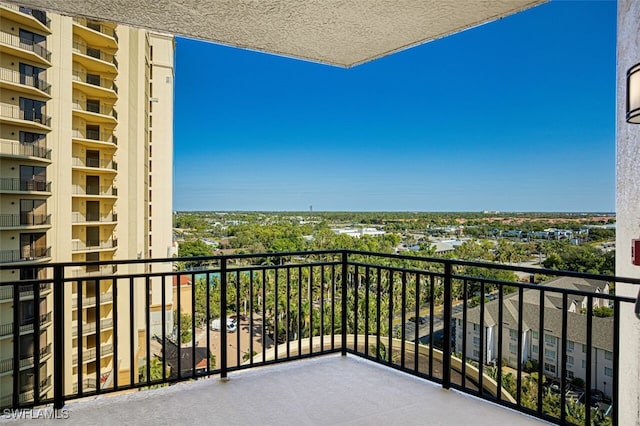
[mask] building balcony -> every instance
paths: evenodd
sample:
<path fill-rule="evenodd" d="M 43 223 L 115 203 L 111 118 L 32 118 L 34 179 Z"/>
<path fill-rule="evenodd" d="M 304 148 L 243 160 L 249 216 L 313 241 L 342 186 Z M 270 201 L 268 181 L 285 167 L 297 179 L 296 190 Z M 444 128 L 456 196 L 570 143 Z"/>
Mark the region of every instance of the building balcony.
<path fill-rule="evenodd" d="M 88 363 L 96 361 L 97 357 L 97 348 L 90 348 L 82 351 L 82 364 Z M 100 346 L 100 358 L 102 358 L 113 355 L 113 344 L 105 344 Z M 79 359 L 78 351 L 76 347 L 73 351 L 72 360 L 73 363 L 77 363 Z"/>
<path fill-rule="evenodd" d="M 74 34 L 78 35 L 89 44 L 92 46 L 115 50 L 118 48 L 118 38 L 114 26 L 107 25 L 100 22 L 93 21 L 82 18 L 73 18 L 73 26 Z"/>
<path fill-rule="evenodd" d="M 85 322 L 79 323 L 76 321 L 71 324 L 72 331 L 71 336 L 76 337 L 80 335 L 84 336 L 97 333 L 96 321 L 95 320 L 91 322 Z M 113 318 L 107 318 L 100 321 L 100 332 L 113 329 Z"/>
<path fill-rule="evenodd" d="M 19 326 L 17 330 L 14 326 L 14 323 L 10 323 L 0 324 L 0 338 L 11 337 L 17 332 L 18 335 L 30 333 L 34 333 L 34 324 L 33 320 L 31 321 Z M 52 324 L 52 312 L 47 312 L 40 315 L 40 323 L 39 325 L 41 330 L 45 327 L 47 327 Z"/>
<path fill-rule="evenodd" d="M 72 108 L 74 115 L 92 123 L 101 124 L 107 124 L 113 126 L 117 124 L 117 113 L 112 106 L 104 105 L 92 105 L 88 104 L 84 105 L 74 101 Z"/>
<path fill-rule="evenodd" d="M 117 248 L 117 239 L 111 239 L 103 241 L 95 240 L 87 240 L 73 239 L 72 242 L 72 252 L 83 252 L 90 251 L 94 252 L 96 251 L 113 250 Z"/>
<path fill-rule="evenodd" d="M 38 180 L 31 180 L 16 178 L 0 178 L 0 193 L 13 193 L 47 195 L 51 195 L 51 182 L 47 182 Z"/>
<path fill-rule="evenodd" d="M 72 224 L 115 224 L 118 220 L 116 212 L 110 212 L 106 214 L 85 214 L 78 212 L 72 212 Z"/>
<path fill-rule="evenodd" d="M 31 356 L 19 359 L 18 368 L 20 370 L 34 366 L 37 361 L 39 365 L 40 364 L 47 361 L 51 357 L 52 353 L 52 344 L 50 343 L 45 346 L 46 347 L 40 349 L 40 353 L 39 357 Z M 0 360 L 0 375 L 8 373 L 14 371 L 14 362 L 13 358 L 9 358 Z"/>
<path fill-rule="evenodd" d="M 112 186 L 103 186 L 81 185 L 72 185 L 73 196 L 80 197 L 89 197 L 93 198 L 98 197 L 117 197 L 118 193 L 116 188 Z"/>
<path fill-rule="evenodd" d="M 0 31 L 0 53 L 17 57 L 34 63 L 40 66 L 47 67 L 51 66 L 50 60 L 51 54 L 45 47 L 39 44 L 35 44 L 30 40 L 26 39 L 22 39 L 17 35 L 2 31 Z"/>
<path fill-rule="evenodd" d="M 0 88 L 2 89 L 11 90 L 31 96 L 50 99 L 50 84 L 43 80 L 29 75 L 23 74 L 17 71 L 1 67 L 0 70 Z"/>
<path fill-rule="evenodd" d="M 48 375 L 47 377 L 40 381 L 37 388 L 29 390 L 21 391 L 18 395 L 17 403 L 22 404 L 33 404 L 36 393 L 36 389 L 38 393 L 38 400 L 42 400 L 46 398 L 47 394 L 51 389 L 53 385 L 52 376 Z M 0 397 L 0 408 L 5 408 L 13 406 L 13 398 L 14 394 L 10 392 L 10 394 Z"/>
<path fill-rule="evenodd" d="M 82 298 L 82 307 L 83 309 L 97 306 L 96 305 L 98 300 L 97 296 L 87 297 L 86 296 Z M 101 292 L 99 296 L 100 304 L 107 304 L 113 302 L 113 294 L 110 290 L 106 292 Z M 72 298 L 72 308 L 76 310 L 79 306 L 78 299 L 79 299 L 77 293 Z"/>
<path fill-rule="evenodd" d="M 19 229 L 30 229 L 49 228 L 51 225 L 51 214 L 45 214 L 20 213 L 22 214 L 0 214 L 0 230 Z"/>
<path fill-rule="evenodd" d="M 84 93 L 90 98 L 99 98 L 108 99 L 114 102 L 117 98 L 118 90 L 117 86 L 113 80 L 104 78 L 98 75 L 89 74 L 82 72 L 74 71 L 72 75 L 74 89 L 78 89 Z"/>
<path fill-rule="evenodd" d="M 26 143 L 21 143 L 14 140 L 0 139 L 0 157 L 23 159 L 27 159 L 33 161 L 39 161 L 47 164 L 51 163 L 51 149 L 36 144 Z"/>
<path fill-rule="evenodd" d="M 41 262 L 50 260 L 51 254 L 51 247 L 36 247 L 34 248 L 24 248 L 16 250 L 0 250 L 0 264 L 9 263 L 34 262 Z"/>
<path fill-rule="evenodd" d="M 51 34 L 50 26 L 51 20 L 46 16 L 46 12 L 41 10 L 28 8 L 28 7 L 2 3 L 0 6 L 1 11 L 2 9 L 3 18 L 34 28 L 45 34 Z"/>
<path fill-rule="evenodd" d="M 18 286 L 19 290 L 19 300 L 24 300 L 33 299 L 35 292 L 34 290 L 35 284 L 22 284 Z M 13 301 L 14 286 L 0 286 L 0 303 Z M 51 283 L 39 283 L 39 296 L 44 297 L 52 292 Z"/>
<path fill-rule="evenodd" d="M 112 276 L 112 317 L 99 320 L 99 328 L 117 337 L 109 344 L 91 338 L 97 354 L 112 350 L 130 360 L 96 372 L 96 377 L 112 377 L 104 387 L 73 392 L 74 378 L 61 377 L 50 401 L 58 408 L 76 398 L 151 387 L 213 376 L 232 379 L 237 384 L 231 387 L 209 379 L 161 390 L 143 397 L 154 406 L 164 392 L 195 402 L 201 393 L 221 404 L 199 404 L 198 418 L 206 418 L 209 408 L 244 419 L 243 408 L 228 402 L 238 400 L 238 392 L 252 397 L 254 406 L 279 407 L 264 414 L 297 423 L 296 411 L 289 404 L 296 396 L 272 399 L 273 391 L 265 392 L 265 383 L 281 381 L 282 394 L 319 395 L 333 399 L 329 404 L 295 403 L 305 407 L 306 422 L 315 415 L 331 424 L 343 418 L 343 410 L 353 414 L 355 424 L 385 419 L 391 422 L 425 421 L 424 409 L 435 401 L 443 423 L 466 424 L 483 419 L 494 425 L 504 406 L 532 417 L 524 417 L 511 410 L 504 424 L 525 424 L 529 422 L 618 424 L 620 367 L 619 363 L 620 321 L 635 320 L 633 313 L 634 298 L 597 292 L 609 283 L 640 285 L 640 279 L 595 275 L 516 266 L 345 250 L 307 252 L 254 254 L 189 258 L 91 262 L 99 266 L 126 265 L 127 274 Z M 56 265 L 53 289 L 55 323 L 64 326 L 74 280 L 65 269 L 84 266 L 79 262 Z M 86 334 L 98 333 L 96 319 L 85 323 L 71 322 L 71 332 L 54 329 L 54 343 L 67 348 Z M 557 339 L 557 353 L 552 364 L 529 346 L 534 333 L 544 340 Z M 132 409 L 149 410 L 149 405 L 131 403 L 118 397 L 107 402 L 87 402 L 90 413 L 113 402 L 113 412 Z M 68 354 L 54 354 L 53 364 L 81 371 L 85 351 L 93 348 L 79 348 L 83 359 L 73 354 L 70 368 Z M 166 290 L 185 276 L 194 283 L 190 294 L 179 291 L 170 299 Z M 596 317 L 593 306 L 600 299 L 612 307 L 610 317 Z M 581 371 L 571 357 L 575 347 L 584 347 L 585 367 Z M 587 299 L 585 313 L 570 312 L 569 301 Z M 189 318 L 177 315 L 175 328 L 168 312 L 188 308 L 195 314 Z M 545 280 L 535 283 L 517 281 L 516 270 Z M 473 299 L 475 293 L 493 295 L 493 299 Z M 141 339 L 136 347 L 114 345 Z M 454 415 L 441 409 L 451 403 Z M 220 317 L 226 318 L 227 326 L 220 326 Z M 606 399 L 596 400 L 601 391 Z"/>
<path fill-rule="evenodd" d="M 69 276 L 76 278 L 84 278 L 107 277 L 112 278 L 113 275 L 117 273 L 117 265 L 104 265 L 100 266 L 84 266 L 76 267 L 70 270 Z"/>
<path fill-rule="evenodd" d="M 92 169 L 89 171 L 93 172 L 100 171 L 110 173 L 115 173 L 117 170 L 117 164 L 114 160 L 108 159 L 102 159 L 82 157 L 73 157 L 72 166 L 75 168 L 81 168 Z"/>
<path fill-rule="evenodd" d="M 0 121 L 7 124 L 17 125 L 23 128 L 28 128 L 40 131 L 49 131 L 50 129 L 51 118 L 37 110 L 22 110 L 19 106 L 5 103 L 0 103 Z"/>
<path fill-rule="evenodd" d="M 88 70 L 100 73 L 106 73 L 117 74 L 118 70 L 118 63 L 114 55 L 106 52 L 98 48 L 90 46 L 85 43 L 75 41 L 72 48 L 73 54 L 73 59 Z"/>
<path fill-rule="evenodd" d="M 106 147 L 115 149 L 117 146 L 117 137 L 111 132 L 104 132 L 89 130 L 73 129 L 73 141 L 80 143 L 86 146 L 101 148 Z"/>

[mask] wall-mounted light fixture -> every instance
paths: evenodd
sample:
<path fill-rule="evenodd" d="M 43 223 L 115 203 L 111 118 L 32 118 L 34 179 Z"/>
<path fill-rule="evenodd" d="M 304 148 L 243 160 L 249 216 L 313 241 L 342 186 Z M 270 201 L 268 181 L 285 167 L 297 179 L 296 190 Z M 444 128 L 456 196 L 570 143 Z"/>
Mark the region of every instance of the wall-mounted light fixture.
<path fill-rule="evenodd" d="M 626 114 L 626 121 L 631 124 L 640 124 L 640 63 L 630 67 L 627 73 L 627 91 Z"/>

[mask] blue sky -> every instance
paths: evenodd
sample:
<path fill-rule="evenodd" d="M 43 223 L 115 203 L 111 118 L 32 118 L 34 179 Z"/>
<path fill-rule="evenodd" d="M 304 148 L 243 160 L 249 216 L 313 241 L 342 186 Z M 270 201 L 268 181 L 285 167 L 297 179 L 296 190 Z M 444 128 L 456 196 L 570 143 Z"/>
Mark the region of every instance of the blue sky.
<path fill-rule="evenodd" d="M 615 47 L 616 3 L 612 1 L 554 1 L 521 13 L 346 70 L 334 67 L 180 38 L 176 42 L 174 149 L 174 210 L 263 210 L 326 211 L 613 211 L 615 202 Z"/>

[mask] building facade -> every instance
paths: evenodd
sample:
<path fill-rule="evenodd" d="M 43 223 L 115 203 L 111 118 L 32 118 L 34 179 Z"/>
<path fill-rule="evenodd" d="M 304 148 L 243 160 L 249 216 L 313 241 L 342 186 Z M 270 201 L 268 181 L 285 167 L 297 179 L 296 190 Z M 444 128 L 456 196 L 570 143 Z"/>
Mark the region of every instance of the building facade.
<path fill-rule="evenodd" d="M 553 288 L 609 294 L 609 284 L 603 281 L 563 277 L 540 285 L 550 288 L 545 294 L 544 307 L 544 324 L 540 324 L 540 299 L 538 290 L 524 290 L 522 309 L 519 313 L 518 293 L 505 295 L 502 323 L 502 347 L 499 349 L 499 300 L 485 302 L 484 321 L 480 320 L 480 306 L 468 310 L 466 330 L 463 326 L 463 313 L 454 315 L 455 335 L 455 352 L 464 353 L 467 358 L 488 365 L 495 365 L 501 355 L 507 365 L 515 369 L 529 360 L 539 363 L 545 376 L 556 379 L 562 376 L 562 330 L 563 298 L 561 294 L 553 292 Z M 570 295 L 567 312 L 567 379 L 585 379 L 587 367 L 587 297 Z M 592 387 L 610 394 L 613 384 L 613 318 L 592 316 L 592 352 L 591 361 Z M 593 309 L 607 307 L 608 303 L 604 299 L 593 298 Z M 522 329 L 518 329 L 520 313 L 522 317 Z M 521 348 L 517 347 L 521 331 Z M 520 349 L 521 359 L 517 358 Z"/>
<path fill-rule="evenodd" d="M 103 261 L 136 258 L 165 257 L 171 246 L 173 79 L 174 37 L 108 23 L 53 14 L 14 5 L 0 4 L 0 257 L 0 264 L 18 267 L 0 271 L 1 282 L 53 277 L 49 262 Z M 64 293 L 65 313 L 65 387 L 71 392 L 81 384 L 84 391 L 95 390 L 98 385 L 108 386 L 117 370 L 128 381 L 130 367 L 130 340 L 114 332 L 114 309 L 120 308 L 119 326 L 145 330 L 143 314 L 129 319 L 127 306 L 114 306 L 114 286 L 124 293 L 129 289 L 113 278 L 119 273 L 145 272 L 136 270 L 118 271 L 115 265 L 65 267 L 65 277 L 78 279 L 67 282 Z M 51 397 L 52 295 L 51 284 L 26 285 L 17 298 L 9 286 L 0 290 L 0 406 L 11 405 L 14 357 L 20 356 L 19 401 L 33 400 L 34 381 L 40 382 L 41 398 Z M 159 321 L 160 283 L 152 282 L 149 294 L 137 287 L 135 300 L 152 304 L 154 325 Z M 15 326 L 21 327 L 17 351 L 13 339 Z M 167 323 L 173 324 L 171 305 L 166 310 Z M 171 269 L 171 265 L 154 265 L 156 271 Z M 148 337 L 141 330 L 133 345 Z M 122 349 L 114 360 L 114 344 Z M 166 300 L 171 300 L 171 288 L 167 285 Z"/>

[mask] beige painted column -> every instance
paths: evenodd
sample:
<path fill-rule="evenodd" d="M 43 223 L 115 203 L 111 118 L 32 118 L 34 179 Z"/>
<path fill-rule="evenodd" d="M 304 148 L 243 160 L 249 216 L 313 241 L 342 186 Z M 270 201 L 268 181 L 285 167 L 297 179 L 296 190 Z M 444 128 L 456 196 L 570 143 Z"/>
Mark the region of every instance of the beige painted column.
<path fill-rule="evenodd" d="M 640 125 L 627 124 L 625 120 L 626 90 L 626 73 L 629 68 L 640 61 L 640 0 L 618 0 L 617 59 L 617 103 L 616 133 L 617 145 L 616 184 L 617 206 L 616 274 L 620 276 L 640 277 L 640 266 L 631 265 L 631 239 L 640 238 Z M 640 425 L 640 320 L 635 317 L 632 306 L 624 306 L 621 319 L 620 342 L 619 354 L 620 358 L 619 372 L 620 376 L 619 402 L 620 410 L 620 425 Z M 616 294 L 637 297 L 639 286 L 624 285 L 617 285 Z"/>

